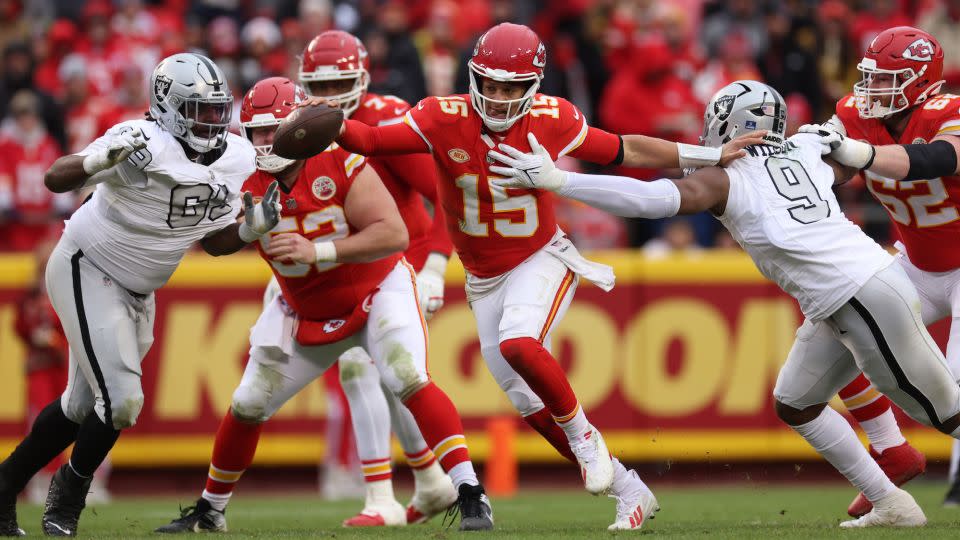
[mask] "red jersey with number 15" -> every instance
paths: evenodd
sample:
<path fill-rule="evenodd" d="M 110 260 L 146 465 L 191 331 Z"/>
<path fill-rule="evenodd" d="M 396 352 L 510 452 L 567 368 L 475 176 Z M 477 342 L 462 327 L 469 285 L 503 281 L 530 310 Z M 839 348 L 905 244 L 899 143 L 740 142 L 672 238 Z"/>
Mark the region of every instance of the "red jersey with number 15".
<path fill-rule="evenodd" d="M 875 198 L 884 206 L 895 223 L 898 234 L 906 248 L 910 261 L 921 270 L 939 272 L 960 268 L 960 176 L 906 181 L 889 179 L 867 172 L 865 176 L 867 186 Z M 899 139 L 894 139 L 879 119 L 863 119 L 859 117 L 856 105 L 856 97 L 850 95 L 837 102 L 836 112 L 850 137 L 877 145 L 928 143 L 937 136 L 947 134 L 960 135 L 960 96 L 945 94 L 935 96 L 912 111 L 905 130 Z"/>
<path fill-rule="evenodd" d="M 313 320 L 322 320 L 347 317 L 381 283 L 396 265 L 401 256 L 397 254 L 369 263 L 358 264 L 320 263 L 311 265 L 279 262 L 266 255 L 264 250 L 273 235 L 284 233 L 298 233 L 315 242 L 328 241 L 345 237 L 355 232 L 346 219 L 344 208 L 347 195 L 355 178 L 366 165 L 363 157 L 346 151 L 334 144 L 325 151 L 306 160 L 292 187 L 287 191 L 281 186 L 280 201 L 282 208 L 280 221 L 272 231 L 260 239 L 256 246 L 261 256 L 270 264 L 282 290 L 284 300 L 301 317 Z M 268 173 L 258 170 L 246 180 L 242 191 L 249 191 L 256 197 L 262 197 L 274 177 Z"/>
<path fill-rule="evenodd" d="M 426 98 L 404 116 L 404 120 L 428 145 L 441 176 L 438 186 L 440 200 L 447 217 L 447 227 L 461 261 L 470 273 L 479 277 L 492 277 L 511 270 L 546 244 L 556 232 L 557 228 L 551 194 L 543 190 L 499 189 L 488 183 L 490 162 L 486 153 L 502 142 L 525 152 L 531 151 L 526 135 L 532 132 L 554 160 L 566 154 L 605 165 L 615 160 L 620 150 L 620 142 L 617 136 L 589 126 L 577 107 L 563 99 L 537 93 L 530 111 L 505 132 L 498 133 L 487 130 L 480 117 L 472 107 L 468 95 Z"/>

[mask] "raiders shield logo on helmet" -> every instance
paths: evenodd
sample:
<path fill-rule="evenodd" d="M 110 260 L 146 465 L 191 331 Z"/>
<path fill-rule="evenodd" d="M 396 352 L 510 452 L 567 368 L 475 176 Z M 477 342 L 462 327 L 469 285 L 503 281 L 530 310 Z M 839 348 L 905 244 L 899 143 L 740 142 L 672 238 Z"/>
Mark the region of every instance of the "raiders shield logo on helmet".
<path fill-rule="evenodd" d="M 168 94 L 172 85 L 172 79 L 164 75 L 159 75 L 155 78 L 153 91 L 158 101 L 163 102 Z"/>
<path fill-rule="evenodd" d="M 717 119 L 723 121 L 730 115 L 736 96 L 730 95 L 719 97 L 714 103 L 714 112 Z"/>

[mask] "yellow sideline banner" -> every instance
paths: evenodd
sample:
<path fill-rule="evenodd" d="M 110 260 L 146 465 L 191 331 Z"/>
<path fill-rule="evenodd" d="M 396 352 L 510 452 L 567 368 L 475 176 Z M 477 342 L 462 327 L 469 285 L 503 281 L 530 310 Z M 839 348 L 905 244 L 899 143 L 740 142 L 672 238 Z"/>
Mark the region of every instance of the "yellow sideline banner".
<path fill-rule="evenodd" d="M 611 450 L 625 459 L 689 461 L 803 459 L 815 456 L 802 440 L 779 422 L 772 410 L 772 387 L 802 317 L 794 301 L 762 278 L 748 258 L 740 252 L 709 252 L 692 256 L 649 260 L 632 251 L 596 252 L 589 257 L 615 267 L 618 286 L 609 294 L 591 286 L 582 286 L 566 316 L 554 333 L 552 347 L 593 423 L 603 430 Z M 154 344 L 142 367 L 146 403 L 136 426 L 124 434 L 112 456 L 119 466 L 206 465 L 215 431 L 243 371 L 249 329 L 258 316 L 263 287 L 270 277 L 269 268 L 253 252 L 220 258 L 191 253 L 157 297 L 157 317 Z M 455 262 L 449 266 L 446 305 L 430 323 L 430 373 L 452 398 L 463 416 L 472 455 L 483 461 L 493 450 L 484 428 L 489 419 L 516 415 L 484 366 L 472 316 L 464 297 L 462 268 Z M 34 265 L 29 256 L 0 256 L 0 437 L 0 452 L 9 452 L 24 431 L 28 405 L 23 374 L 24 349 L 13 329 L 19 300 L 34 279 Z M 256 458 L 260 464 L 309 464 L 321 459 L 328 404 L 322 382 L 309 385 L 268 423 Z M 950 439 L 901 417 L 911 442 L 933 459 L 949 456 Z M 518 419 L 517 456 L 521 462 L 558 461 L 556 453 Z"/>

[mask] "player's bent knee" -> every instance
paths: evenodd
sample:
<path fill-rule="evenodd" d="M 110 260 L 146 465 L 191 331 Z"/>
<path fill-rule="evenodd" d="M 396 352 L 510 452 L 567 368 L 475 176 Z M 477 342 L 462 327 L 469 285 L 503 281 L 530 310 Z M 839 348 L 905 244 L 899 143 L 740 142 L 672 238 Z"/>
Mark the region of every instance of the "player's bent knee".
<path fill-rule="evenodd" d="M 368 380 L 373 384 L 377 384 L 378 377 L 372 377 L 369 375 L 375 375 L 376 369 L 371 359 L 363 349 L 356 347 L 347 351 L 341 355 L 338 361 L 339 367 L 339 379 L 342 385 L 352 384 L 356 385 Z"/>
<path fill-rule="evenodd" d="M 231 405 L 231 411 L 235 418 L 240 421 L 246 423 L 262 423 L 269 419 L 271 413 L 268 409 L 269 396 L 255 388 L 243 385 L 240 385 L 234 393 Z"/>
<path fill-rule="evenodd" d="M 778 400 L 775 400 L 775 410 L 777 415 L 782 421 L 791 426 L 798 426 L 809 422 L 818 417 L 826 406 L 826 403 L 818 404 L 800 409 L 788 405 Z"/>
<path fill-rule="evenodd" d="M 114 429 L 120 430 L 129 428 L 134 426 L 144 404 L 144 398 L 143 394 L 139 392 L 122 399 L 119 403 L 113 402 L 111 408 L 111 417 Z"/>

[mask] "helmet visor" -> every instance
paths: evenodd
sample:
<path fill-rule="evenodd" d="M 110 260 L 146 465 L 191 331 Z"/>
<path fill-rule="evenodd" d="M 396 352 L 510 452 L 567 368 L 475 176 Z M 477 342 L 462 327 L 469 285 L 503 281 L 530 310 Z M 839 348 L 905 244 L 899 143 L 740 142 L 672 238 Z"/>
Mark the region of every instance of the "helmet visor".
<path fill-rule="evenodd" d="M 231 97 L 221 98 L 189 98 L 184 101 L 179 110 L 185 121 L 188 130 L 196 139 L 211 140 L 223 139 L 231 123 L 233 108 L 233 101 Z"/>

